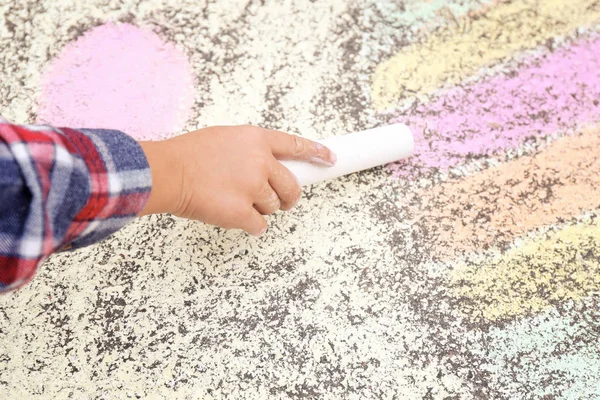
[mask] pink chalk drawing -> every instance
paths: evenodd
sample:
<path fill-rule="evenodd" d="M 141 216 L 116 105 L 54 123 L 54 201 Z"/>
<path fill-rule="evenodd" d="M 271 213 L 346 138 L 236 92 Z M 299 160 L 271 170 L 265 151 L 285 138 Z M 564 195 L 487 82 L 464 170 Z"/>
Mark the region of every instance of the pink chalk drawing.
<path fill-rule="evenodd" d="M 418 105 L 406 115 L 398 118 L 393 122 L 403 122 L 410 126 L 415 136 L 415 154 L 410 162 L 389 165 L 396 176 L 404 176 L 416 168 L 425 171 L 436 169 L 444 171 L 463 162 L 467 156 L 486 156 L 518 146 L 530 137 L 547 135 L 600 121 L 600 39 L 596 38 L 578 42 L 567 48 L 561 49 L 537 59 L 531 59 L 513 76 L 499 76 L 476 83 L 450 89 L 431 103 Z"/>
<path fill-rule="evenodd" d="M 194 99 L 194 81 L 191 67 L 185 54 L 173 45 L 164 41 L 153 32 L 128 24 L 115 24 L 109 23 L 92 29 L 75 41 L 67 45 L 42 74 L 41 92 L 38 101 L 38 122 L 59 126 L 90 128 L 118 129 L 137 139 L 157 139 L 169 136 L 183 127 L 190 113 Z"/>

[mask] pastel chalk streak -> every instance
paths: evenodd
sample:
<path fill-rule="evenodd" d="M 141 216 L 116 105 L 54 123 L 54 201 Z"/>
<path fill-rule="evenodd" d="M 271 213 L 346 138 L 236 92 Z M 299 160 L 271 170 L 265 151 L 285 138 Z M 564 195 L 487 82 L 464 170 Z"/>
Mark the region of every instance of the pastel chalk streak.
<path fill-rule="evenodd" d="M 590 297 L 576 306 L 561 310 L 551 309 L 532 318 L 522 318 L 507 324 L 490 327 L 486 340 L 480 341 L 485 347 L 485 360 L 480 369 L 490 374 L 490 382 L 494 382 L 493 387 L 503 398 L 521 398 L 525 388 L 531 388 L 531 398 L 561 398 L 565 399 L 586 398 L 595 398 L 600 391 L 600 356 L 597 340 L 588 340 L 597 335 L 597 317 L 597 301 Z"/>
<path fill-rule="evenodd" d="M 600 121 L 600 38 L 594 38 L 576 41 L 570 46 L 542 56 L 528 59 L 524 66 L 510 76 L 503 75 L 448 90 L 431 103 L 418 104 L 396 122 L 406 123 L 414 133 L 416 145 L 415 155 L 409 163 L 390 166 L 397 176 L 411 175 L 415 170 L 428 173 L 437 168 L 443 171 L 464 163 L 467 156 L 487 156 L 519 146 L 530 137 L 542 136 Z"/>
<path fill-rule="evenodd" d="M 473 321 L 487 320 L 495 321 L 546 310 L 554 305 L 570 300 L 578 301 L 587 296 L 592 296 L 600 290 L 600 226 L 597 222 L 590 225 L 583 224 L 564 227 L 561 231 L 551 233 L 546 237 L 527 240 L 521 247 L 513 248 L 504 253 L 498 251 L 493 259 L 479 262 L 471 262 L 467 265 L 455 265 L 450 274 L 450 285 L 453 296 L 460 300 L 460 310 Z"/>
<path fill-rule="evenodd" d="M 283 165 L 287 167 L 298 179 L 302 187 L 310 185 L 386 164 L 408 158 L 413 154 L 414 146 L 414 139 L 410 129 L 405 125 L 400 123 L 325 139 L 319 142 L 326 146 L 337 155 L 337 164 L 332 167 L 324 167 L 298 161 L 282 161 Z"/>
<path fill-rule="evenodd" d="M 414 43 L 404 48 L 397 54 L 378 66 L 373 75 L 372 98 L 375 108 L 382 110 L 393 108 L 399 100 L 417 94 L 426 94 L 436 89 L 448 86 L 453 86 L 475 73 L 481 68 L 497 63 L 521 51 L 531 49 L 544 44 L 553 38 L 571 34 L 580 27 L 594 25 L 600 21 L 600 3 L 595 0 L 522 0 L 520 1 L 500 2 L 497 6 L 488 10 L 483 18 L 473 19 L 467 29 L 449 27 L 438 34 L 432 35 L 420 43 Z"/>
<path fill-rule="evenodd" d="M 406 196 L 404 200 L 409 204 L 408 213 L 413 216 L 412 224 L 421 225 L 435 243 L 432 252 L 437 257 L 444 259 L 462 255 L 475 249 L 483 249 L 512 241 L 517 237 L 541 226 L 557 223 L 587 212 L 600 209 L 600 159 L 597 154 L 600 147 L 600 127 L 590 127 L 579 134 L 558 139 L 537 155 L 525 156 L 460 180 L 453 180 Z"/>

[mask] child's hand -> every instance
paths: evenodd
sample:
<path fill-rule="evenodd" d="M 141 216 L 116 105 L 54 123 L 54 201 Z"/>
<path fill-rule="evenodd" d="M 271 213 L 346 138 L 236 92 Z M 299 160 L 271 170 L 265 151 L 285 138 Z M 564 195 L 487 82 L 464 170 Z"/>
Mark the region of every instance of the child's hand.
<path fill-rule="evenodd" d="M 278 210 L 288 210 L 295 205 L 302 192 L 295 176 L 276 160 L 293 159 L 332 167 L 336 161 L 335 155 L 323 145 L 292 135 L 251 126 L 227 126 L 207 128 L 160 142 L 142 142 L 141 145 L 145 152 L 152 171 L 153 187 L 150 199 L 142 215 L 156 213 L 171 213 L 182 217 L 194 219 L 226 228 L 239 228 L 258 236 L 266 231 L 267 223 L 262 215 L 272 214 Z"/>

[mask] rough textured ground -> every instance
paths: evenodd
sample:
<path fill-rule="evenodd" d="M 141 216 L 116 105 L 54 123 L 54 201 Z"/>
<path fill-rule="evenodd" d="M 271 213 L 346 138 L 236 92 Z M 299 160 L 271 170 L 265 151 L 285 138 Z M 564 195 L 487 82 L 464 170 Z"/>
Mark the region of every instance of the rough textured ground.
<path fill-rule="evenodd" d="M 139 220 L 105 242 L 79 252 L 51 257 L 28 287 L 0 299 L 0 399 L 230 398 L 363 399 L 600 398 L 600 127 L 600 2 L 591 0 L 456 0 L 284 1 L 232 0 L 0 1 L 0 114 L 19 123 L 41 120 L 83 121 L 87 92 L 84 82 L 105 65 L 115 66 L 116 82 L 125 82 L 130 71 L 117 61 L 118 43 L 110 42 L 110 53 L 98 47 L 107 40 L 88 35 L 121 26 L 132 38 L 145 37 L 147 51 L 176 54 L 179 78 L 166 85 L 162 75 L 139 87 L 141 75 L 169 69 L 169 62 L 148 69 L 133 64 L 137 92 L 115 83 L 115 97 L 106 106 L 137 111 L 118 114 L 127 124 L 154 121 L 158 112 L 170 113 L 173 134 L 213 124 L 251 123 L 317 138 L 399 121 L 409 122 L 417 137 L 419 153 L 412 161 L 359 174 L 307 189 L 299 208 L 288 214 L 273 216 L 267 237 L 256 239 L 163 215 Z M 39 113 L 49 94 L 64 93 L 69 59 L 82 63 L 72 94 L 82 101 L 60 111 Z M 184 87 L 168 92 L 177 81 L 188 84 L 195 81 L 193 105 Z M 151 93 L 155 89 L 177 100 L 153 102 Z M 137 135 L 165 135 L 143 128 Z M 147 97 L 147 108 L 140 107 L 139 97 Z"/>

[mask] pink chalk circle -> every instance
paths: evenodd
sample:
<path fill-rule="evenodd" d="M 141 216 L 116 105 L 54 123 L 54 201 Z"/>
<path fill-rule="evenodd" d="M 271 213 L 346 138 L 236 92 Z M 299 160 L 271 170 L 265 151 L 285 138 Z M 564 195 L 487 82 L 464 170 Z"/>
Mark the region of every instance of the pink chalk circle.
<path fill-rule="evenodd" d="M 115 129 L 123 131 L 136 139 L 149 140 L 165 138 L 182 129 L 190 113 L 194 99 L 194 81 L 191 67 L 185 54 L 170 43 L 164 41 L 151 31 L 128 24 L 115 24 L 109 23 L 92 29 L 75 41 L 65 46 L 61 53 L 51 62 L 42 74 L 41 92 L 38 101 L 38 122 L 62 127 Z"/>

